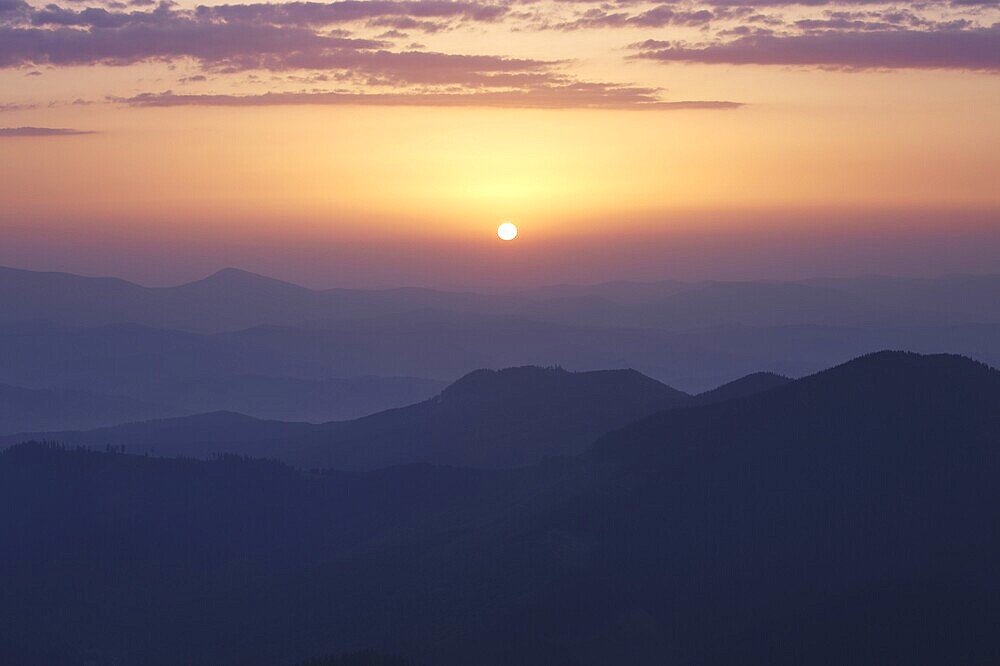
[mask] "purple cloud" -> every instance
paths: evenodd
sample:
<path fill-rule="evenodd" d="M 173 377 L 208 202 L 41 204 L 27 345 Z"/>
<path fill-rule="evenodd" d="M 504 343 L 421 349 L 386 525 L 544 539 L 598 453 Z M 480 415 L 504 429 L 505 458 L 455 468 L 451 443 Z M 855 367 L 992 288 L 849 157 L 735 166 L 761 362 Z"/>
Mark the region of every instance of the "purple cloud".
<path fill-rule="evenodd" d="M 279 61 L 264 63 L 268 69 L 330 69 L 347 70 L 376 77 L 385 83 L 488 85 L 509 85 L 508 80 L 503 78 L 513 75 L 552 81 L 559 76 L 550 69 L 556 62 L 493 56 L 453 54 L 422 51 L 395 52 L 386 50 L 364 51 L 341 50 L 314 52 L 300 52 L 281 56 Z"/>
<path fill-rule="evenodd" d="M 288 80 L 321 82 L 336 81 L 357 85 L 385 87 L 388 91 L 370 92 L 350 91 L 295 93 L 274 92 L 251 96 L 162 94 L 138 96 L 127 101 L 134 106 L 216 105 L 335 104 L 516 107 L 521 108 L 579 108 L 720 109 L 740 106 L 731 102 L 666 102 L 655 89 L 580 81 L 561 72 L 563 62 L 487 55 L 468 55 L 417 50 L 391 51 L 382 40 L 352 38 L 342 31 L 319 30 L 315 26 L 350 20 L 364 20 L 369 25 L 414 27 L 412 22 L 436 21 L 454 17 L 472 20 L 491 20 L 506 11 L 503 7 L 437 0 L 373 0 L 369 2 L 262 4 L 180 10 L 163 2 L 151 11 L 111 11 L 97 7 L 78 11 L 50 5 L 31 14 L 27 25 L 0 26 L 0 66 L 46 65 L 127 65 L 145 61 L 190 58 L 199 62 L 204 73 L 179 79 L 179 83 L 205 80 L 204 72 L 231 73 L 261 70 L 287 73 Z M 667 13 L 681 15 L 661 8 L 656 21 L 668 20 Z"/>
<path fill-rule="evenodd" d="M 395 29 L 391 29 L 378 35 L 376 39 L 385 40 L 405 39 L 410 36 L 406 33 Z"/>
<path fill-rule="evenodd" d="M 506 4 L 484 4 L 454 0 L 343 0 L 339 2 L 324 3 L 312 2 L 264 3 L 209 6 L 199 6 L 196 11 L 199 17 L 216 20 L 264 23 L 277 25 L 318 26 L 388 17 L 408 17 L 414 19 L 434 19 L 449 18 L 480 22 L 492 22 L 501 19 L 508 11 Z"/>
<path fill-rule="evenodd" d="M 708 24 L 716 17 L 710 10 L 679 10 L 665 3 L 639 14 L 630 14 L 626 12 L 609 12 L 602 8 L 595 8 L 585 11 L 574 20 L 552 25 L 544 24 L 540 27 L 567 31 L 580 29 L 633 27 L 644 28 L 663 27 L 669 25 L 694 26 L 703 26 Z"/>
<path fill-rule="evenodd" d="M 16 66 L 32 64 L 73 65 L 99 64 L 125 65 L 148 60 L 191 57 L 211 66 L 225 66 L 232 62 L 244 61 L 249 68 L 257 60 L 264 61 L 302 52 L 320 53 L 343 49 L 369 49 L 383 46 L 379 41 L 322 35 L 304 28 L 263 25 L 216 23 L 198 20 L 162 7 L 152 12 L 137 12 L 107 16 L 105 10 L 74 12 L 57 8 L 43 11 L 33 18 L 34 23 L 81 26 L 88 28 L 68 27 L 45 28 L 0 26 L 0 66 Z"/>
<path fill-rule="evenodd" d="M 0 25 L 0 66 L 49 65 L 128 65 L 144 61 L 189 58 L 199 61 L 204 69 L 228 73 L 252 70 L 322 70 L 336 72 L 339 78 L 361 83 L 484 86 L 499 86 L 534 78 L 552 83 L 562 78 L 551 70 L 557 63 L 538 60 L 416 51 L 396 52 L 385 50 L 386 41 L 352 38 L 338 32 L 326 33 L 304 26 L 301 14 L 348 7 L 351 18 L 407 11 L 420 15 L 448 15 L 493 16 L 493 10 L 483 13 L 464 2 L 346 2 L 330 4 L 293 3 L 292 9 L 269 5 L 247 5 L 245 13 L 236 12 L 237 5 L 186 12 L 162 4 L 152 11 L 111 12 L 97 7 L 76 11 L 51 5 L 30 15 L 30 25 Z M 264 21 L 273 16 L 289 18 L 284 23 L 274 24 Z M 370 3 L 378 9 L 358 9 Z"/>
<path fill-rule="evenodd" d="M 367 23 L 368 26 L 373 27 L 387 28 L 399 30 L 415 30 L 430 33 L 440 32 L 451 28 L 451 23 L 447 21 L 437 20 L 419 20 L 411 17 L 403 16 L 387 16 L 370 19 Z"/>
<path fill-rule="evenodd" d="M 33 10 L 32 7 L 22 0 L 0 0 L 0 26 L 21 23 L 29 19 Z"/>
<path fill-rule="evenodd" d="M 995 71 L 1000 69 L 1000 24 L 989 28 L 954 30 L 920 30 L 826 31 L 794 35 L 757 34 L 705 46 L 691 47 L 675 43 L 652 40 L 633 45 L 639 52 L 632 57 L 665 62 L 691 62 L 713 64 L 797 65 L 858 69 L 891 68 L 942 68 Z"/>
<path fill-rule="evenodd" d="M 122 101 L 136 107 L 213 106 L 244 107 L 290 105 L 360 105 L 383 106 L 495 107 L 506 108 L 556 109 L 572 108 L 673 110 L 696 109 L 722 110 L 739 108 L 742 104 L 728 101 L 663 101 L 653 89 L 593 83 L 575 83 L 566 85 L 538 87 L 520 90 L 443 93 L 418 92 L 408 93 L 365 93 L 319 92 L 268 93 L 257 95 L 185 95 L 168 92 L 155 94 L 145 93 Z"/>
<path fill-rule="evenodd" d="M 784 7 L 799 6 L 818 7 L 830 5 L 852 5 L 856 6 L 869 5 L 886 5 L 885 0 L 755 0 L 751 1 L 745 0 L 701 0 L 705 4 L 718 7 L 743 7 L 747 6 L 760 7 Z M 953 0 L 952 4 L 997 4 L 998 0 Z"/>
<path fill-rule="evenodd" d="M 701 26 L 709 23 L 714 17 L 713 13 L 707 10 L 687 11 L 677 11 L 667 5 L 661 5 L 629 19 L 630 24 L 643 27 L 661 27 L 667 25 Z"/>
<path fill-rule="evenodd" d="M 81 130 L 60 128 L 28 127 L 17 127 L 15 128 L 0 128 L 0 137 L 41 137 L 64 136 L 70 136 L 91 134 L 94 132 Z"/>

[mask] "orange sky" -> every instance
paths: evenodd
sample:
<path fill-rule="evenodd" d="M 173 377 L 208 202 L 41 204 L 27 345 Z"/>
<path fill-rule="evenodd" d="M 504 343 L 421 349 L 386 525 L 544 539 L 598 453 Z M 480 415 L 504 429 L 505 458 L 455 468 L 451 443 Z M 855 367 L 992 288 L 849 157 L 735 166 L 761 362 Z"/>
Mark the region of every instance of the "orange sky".
<path fill-rule="evenodd" d="M 163 22 L 170 53 L 148 52 L 143 42 L 112 62 L 74 53 L 75 40 L 53 46 L 30 39 L 103 39 L 113 29 L 118 49 L 131 22 L 152 23 L 150 9 L 105 7 L 106 15 L 129 15 L 110 28 L 41 15 L 37 6 L 0 12 L 0 30 L 18 30 L 27 47 L 0 54 L 0 128 L 69 128 L 93 133 L 64 136 L 0 136 L 0 263 L 168 280 L 236 261 L 316 283 L 384 284 L 395 279 L 440 284 L 503 282 L 510 265 L 479 275 L 464 262 L 442 261 L 438 272 L 397 248 L 418 248 L 428 256 L 468 251 L 488 263 L 493 252 L 522 253 L 514 281 L 602 280 L 631 274 L 627 248 L 669 247 L 669 239 L 768 238 L 773 249 L 742 269 L 747 275 L 790 272 L 802 238 L 816 245 L 844 233 L 912 239 L 953 232 L 972 249 L 941 264 L 941 270 L 983 269 L 975 249 L 1000 225 L 1000 82 L 988 46 L 1000 53 L 1000 32 L 987 30 L 1000 11 L 932 5 L 919 16 L 925 26 L 876 30 L 898 51 L 887 66 L 873 63 L 663 62 L 655 58 L 837 60 L 836 39 L 859 39 L 862 28 L 807 30 L 801 26 L 854 11 L 853 21 L 889 21 L 887 5 L 808 8 L 769 3 L 769 37 L 746 48 L 726 32 L 753 22 L 731 17 L 723 5 L 620 3 L 599 18 L 623 26 L 551 28 L 555 23 L 596 16 L 591 4 L 476 5 L 503 15 L 485 20 L 450 17 L 447 27 L 411 27 L 386 38 L 388 26 L 371 18 L 300 28 L 260 60 L 254 45 L 267 42 L 250 29 L 286 30 L 287 18 L 238 24 L 178 5 Z M 697 265 L 698 252 L 712 256 L 710 244 L 657 270 L 655 255 L 643 258 L 644 277 L 712 276 L 713 267 Z M 658 7 L 677 13 L 704 11 L 714 16 L 706 25 L 639 26 Z M 297 250 L 339 257 L 360 253 L 370 257 L 365 270 L 326 269 L 315 256 L 304 271 Z M 317 38 L 385 41 L 345 58 L 342 44 L 310 53 L 304 45 Z M 512 248 L 496 249 L 495 226 L 506 218 L 517 223 L 522 232 Z M 627 46 L 646 40 L 700 47 L 696 55 L 659 46 L 637 51 Z M 884 260 L 885 271 L 920 269 L 914 253 Z M 734 108 L 673 108 L 663 102 L 734 102 Z M 589 273 L 556 254 L 568 247 L 595 266 Z M 280 105 L 248 105 L 249 96 L 290 94 Z M 843 247 L 845 267 L 874 271 L 855 252 Z M 145 93 L 170 96 L 170 105 L 123 101 Z M 232 42 L 201 33 L 231 24 L 239 29 Z M 455 56 L 499 56 L 497 61 L 453 64 Z M 453 95 L 483 95 L 483 102 L 455 104 Z M 426 21 L 423 10 L 406 7 L 406 21 Z M 958 33 L 946 22 L 959 16 L 972 23 Z M 411 60 L 414 53 L 444 54 L 447 60 Z M 357 95 L 348 105 L 315 95 Z M 176 259 L 186 245 L 197 262 Z M 89 248 L 73 259 L 72 246 Z"/>

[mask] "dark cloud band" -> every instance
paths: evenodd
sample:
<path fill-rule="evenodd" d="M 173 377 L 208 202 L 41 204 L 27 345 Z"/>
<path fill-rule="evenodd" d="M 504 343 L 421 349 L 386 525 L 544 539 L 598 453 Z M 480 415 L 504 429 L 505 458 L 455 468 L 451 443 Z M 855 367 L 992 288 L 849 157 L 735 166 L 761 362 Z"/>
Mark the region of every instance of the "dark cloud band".
<path fill-rule="evenodd" d="M 143 94 L 121 101 L 139 107 L 210 106 L 245 107 L 292 105 L 361 105 L 386 106 L 486 107 L 553 109 L 571 108 L 672 110 L 697 109 L 725 110 L 739 108 L 741 103 L 725 101 L 662 101 L 653 90 L 600 84 L 575 84 L 525 90 L 458 93 L 344 93 L 336 92 L 314 93 L 269 93 L 258 95 L 186 95 L 170 93 Z"/>
<path fill-rule="evenodd" d="M 1000 70 L 1000 26 L 990 28 L 958 30 L 907 30 L 831 31 L 794 35 L 752 35 L 725 42 L 696 47 L 651 40 L 633 45 L 637 49 L 636 58 L 668 62 L 689 62 L 713 64 L 738 64 L 816 66 L 857 69 L 894 68 L 940 68 L 995 71 Z"/>
<path fill-rule="evenodd" d="M 40 137 L 71 136 L 91 134 L 94 132 L 74 129 L 58 128 L 30 127 L 18 127 L 14 128 L 0 128 L 0 137 Z"/>

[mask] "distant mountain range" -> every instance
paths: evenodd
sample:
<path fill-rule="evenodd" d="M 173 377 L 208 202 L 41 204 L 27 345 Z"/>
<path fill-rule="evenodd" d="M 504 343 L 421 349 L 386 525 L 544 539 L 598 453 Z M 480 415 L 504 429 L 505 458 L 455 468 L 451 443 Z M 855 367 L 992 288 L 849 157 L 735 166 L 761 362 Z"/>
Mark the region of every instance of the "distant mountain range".
<path fill-rule="evenodd" d="M 563 285 L 499 294 L 460 293 L 411 288 L 384 290 L 315 290 L 230 268 L 204 279 L 177 287 L 149 288 L 119 280 L 0 268 L 0 384 L 22 390 L 26 401 L 38 390 L 67 391 L 94 404 L 94 419 L 66 419 L 54 410 L 23 410 L 31 419 L 0 417 L 0 431 L 84 429 L 150 418 L 229 410 L 262 419 L 319 423 L 351 419 L 424 400 L 474 369 L 556 364 L 573 371 L 607 370 L 628 367 L 684 392 L 700 393 L 760 370 L 797 378 L 877 349 L 900 348 L 923 353 L 955 353 L 1000 365 L 1000 276 L 955 276 L 928 280 L 877 277 L 786 282 L 613 282 L 595 285 Z"/>
<path fill-rule="evenodd" d="M 0 454 L 0 533 L 18 536 L 0 540 L 0 660 L 5 663 L 292 664 L 313 656 L 373 648 L 434 665 L 680 665 L 994 664 L 1000 656 L 996 619 L 1000 614 L 1000 483 L 1000 372 L 962 357 L 882 352 L 792 382 L 760 375 L 728 388 L 721 402 L 664 408 L 600 436 L 590 451 L 511 470 L 487 471 L 413 464 L 364 473 L 300 473 L 280 464 L 227 457 L 205 462 L 21 445 Z M 482 414 L 525 374 L 535 383 L 565 388 L 566 377 L 550 369 L 471 374 L 436 398 L 445 422 L 460 414 Z M 570 377 L 581 393 L 597 384 L 615 410 L 630 402 L 613 394 L 639 388 L 670 400 L 676 395 L 629 372 Z M 399 424 L 436 423 L 433 401 L 407 411 Z M 560 403 L 551 390 L 540 389 L 535 399 Z M 581 406 L 573 419 L 591 418 Z"/>
<path fill-rule="evenodd" d="M 42 320 L 72 327 L 88 327 L 124 323 L 205 333 L 240 329 L 267 324 L 288 324 L 323 318 L 354 319 L 435 307 L 466 309 L 488 308 L 497 300 L 504 304 L 507 300 L 476 294 L 455 294 L 415 288 L 370 291 L 341 289 L 315 290 L 233 268 L 224 269 L 204 279 L 174 287 L 152 288 L 113 278 L 92 278 L 63 273 L 49 273 L 0 268 L 0 300 L 5 306 L 0 313 L 0 322 Z"/>
<path fill-rule="evenodd" d="M 541 288 L 503 294 L 451 292 L 419 288 L 372 290 L 331 289 L 315 290 L 229 267 L 201 280 L 173 287 L 146 287 L 114 278 L 94 278 L 0 267 L 0 323 L 41 320 L 71 327 L 90 327 L 125 323 L 203 333 L 237 330 L 263 325 L 295 325 L 312 320 L 355 320 L 425 310 L 514 316 L 572 326 L 655 328 L 674 331 L 730 324 L 764 327 L 790 325 L 883 327 L 985 322 L 1000 323 L 1000 276 L 953 276 L 930 280 L 880 277 L 799 281 L 611 283 Z"/>

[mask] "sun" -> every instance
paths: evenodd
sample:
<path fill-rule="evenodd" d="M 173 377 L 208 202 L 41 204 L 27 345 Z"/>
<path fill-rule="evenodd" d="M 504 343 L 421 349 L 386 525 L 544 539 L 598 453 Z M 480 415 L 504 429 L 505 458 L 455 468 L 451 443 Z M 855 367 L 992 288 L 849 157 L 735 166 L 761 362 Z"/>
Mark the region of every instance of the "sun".
<path fill-rule="evenodd" d="M 518 232 L 517 227 L 512 223 L 508 222 L 504 222 L 497 228 L 497 234 L 500 239 L 506 241 L 511 241 L 516 237 Z"/>

